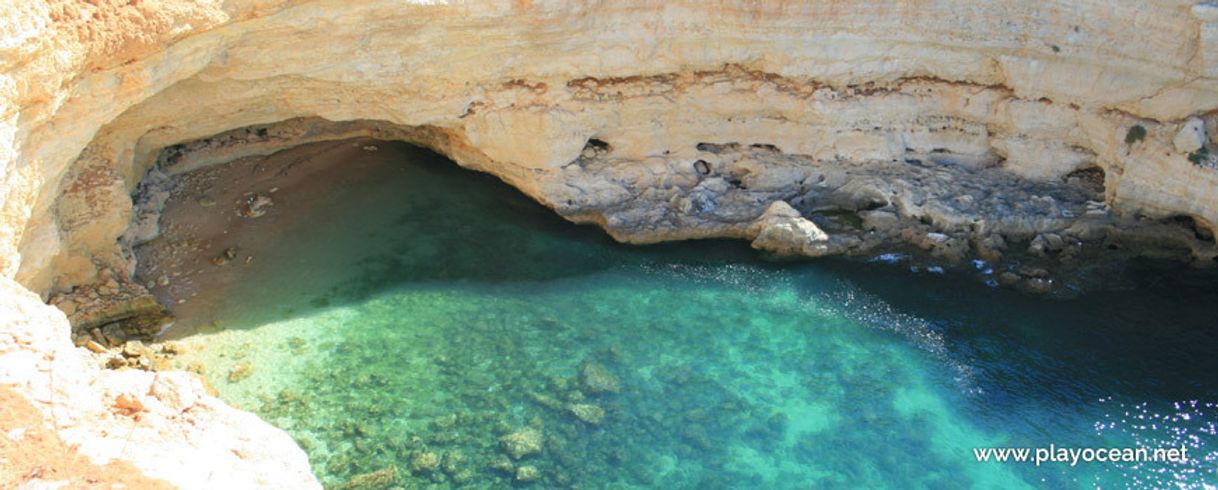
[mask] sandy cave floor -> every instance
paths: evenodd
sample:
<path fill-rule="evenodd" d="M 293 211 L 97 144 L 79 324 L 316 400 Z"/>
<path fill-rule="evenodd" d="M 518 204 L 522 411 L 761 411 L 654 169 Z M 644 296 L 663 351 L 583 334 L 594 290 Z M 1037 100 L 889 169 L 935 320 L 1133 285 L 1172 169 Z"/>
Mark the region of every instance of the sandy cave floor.
<path fill-rule="evenodd" d="M 271 157 L 253 157 L 207 168 L 174 178 L 171 191 L 174 196 L 161 215 L 162 228 L 160 237 L 138 248 L 139 270 L 137 277 L 147 285 L 161 304 L 166 305 L 179 320 L 163 334 L 163 340 L 179 339 L 193 334 L 210 332 L 220 327 L 211 323 L 217 310 L 243 281 L 257 276 L 267 260 L 275 252 L 284 230 L 301 227 L 326 227 L 323 208 L 344 194 L 344 184 L 375 167 L 378 161 L 395 158 L 393 148 L 380 149 L 385 143 L 370 138 L 308 144 L 282 151 Z M 269 197 L 270 201 L 257 217 L 242 216 L 243 204 L 251 194 Z M 294 266 L 314 270 L 318 276 L 328 276 L 343 265 L 339 262 L 301 262 Z"/>

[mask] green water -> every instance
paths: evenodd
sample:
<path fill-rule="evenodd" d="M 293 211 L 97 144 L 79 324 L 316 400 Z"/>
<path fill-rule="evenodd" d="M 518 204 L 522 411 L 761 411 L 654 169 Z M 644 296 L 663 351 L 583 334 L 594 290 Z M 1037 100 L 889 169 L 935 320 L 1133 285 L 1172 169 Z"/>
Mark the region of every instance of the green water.
<path fill-rule="evenodd" d="M 306 224 L 284 231 L 275 255 L 259 258 L 246 280 L 213 307 L 214 317 L 183 320 L 209 326 L 186 340 L 193 348 L 184 360 L 204 361 L 222 396 L 285 429 L 307 450 L 320 481 L 334 487 L 357 475 L 396 465 L 401 488 L 1161 488 L 1172 484 L 1191 489 L 1217 483 L 1218 361 L 1211 354 L 1218 338 L 1216 281 L 1186 285 L 1156 277 L 1138 289 L 1054 302 L 993 289 L 959 276 L 909 273 L 906 266 L 842 261 L 768 262 L 739 242 L 708 241 L 645 247 L 616 245 L 595 229 L 571 225 L 494 180 L 462 170 L 436 156 L 401 145 L 384 144 L 371 173 L 335 184 Z M 1189 444 L 1190 462 L 1137 464 L 978 463 L 972 448 L 989 446 L 1154 447 Z M 511 460 L 498 439 L 529 427 L 544 434 L 542 452 Z M 599 424 L 579 420 L 570 408 L 579 403 L 604 410 Z M 539 469 L 539 480 L 519 483 L 506 466 Z M 597 391 L 584 372 L 611 377 L 618 390 Z M 236 366 L 249 366 L 250 377 L 230 382 L 228 375 Z"/>

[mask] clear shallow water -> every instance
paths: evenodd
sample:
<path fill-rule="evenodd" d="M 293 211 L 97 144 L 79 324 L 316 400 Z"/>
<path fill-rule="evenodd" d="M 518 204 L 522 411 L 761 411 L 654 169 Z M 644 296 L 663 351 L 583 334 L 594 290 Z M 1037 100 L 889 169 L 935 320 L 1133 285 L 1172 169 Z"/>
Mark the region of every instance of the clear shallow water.
<path fill-rule="evenodd" d="M 398 145 L 383 145 L 374 170 L 337 184 L 302 224 L 285 230 L 274 255 L 260 257 L 244 280 L 214 308 L 214 317 L 189 319 L 204 332 L 186 340 L 194 347 L 183 361 L 202 361 L 222 396 L 289 431 L 309 453 L 318 477 L 329 486 L 395 464 L 405 488 L 502 488 L 510 485 L 555 488 L 1080 488 L 1215 484 L 1218 383 L 1215 281 L 1196 286 L 1159 282 L 1134 291 L 1094 294 L 1066 302 L 1031 298 L 951 276 L 909 274 L 899 266 L 838 261 L 767 263 L 741 243 L 714 241 L 637 248 L 614 244 L 595 229 L 570 225 L 496 181 L 461 170 L 433 155 Z M 1161 465 L 977 463 L 972 448 L 988 446 L 1151 446 L 1189 444 L 1193 463 Z M 544 434 L 544 450 L 510 463 L 540 469 L 541 480 L 522 484 L 497 465 L 506 457 L 499 437 L 531 427 Z M 612 376 L 617 392 L 594 392 L 584 372 Z M 604 410 L 599 424 L 582 421 L 571 410 L 576 405 Z"/>

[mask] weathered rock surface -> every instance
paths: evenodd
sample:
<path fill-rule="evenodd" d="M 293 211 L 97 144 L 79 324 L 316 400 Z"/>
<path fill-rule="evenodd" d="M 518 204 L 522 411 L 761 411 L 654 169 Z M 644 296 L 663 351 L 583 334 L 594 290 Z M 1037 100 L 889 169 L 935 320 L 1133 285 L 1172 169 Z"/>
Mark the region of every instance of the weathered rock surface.
<path fill-rule="evenodd" d="M 1085 167 L 1103 171 L 1102 199 L 1119 215 L 1192 216 L 1210 229 L 1218 219 L 1218 170 L 1192 164 L 1174 142 L 1183 127 L 1200 121 L 1212 140 L 1218 103 L 1218 62 L 1206 57 L 1218 41 L 1211 7 L 1190 1 L 1092 2 L 1073 8 L 1017 2 L 989 2 L 963 9 L 954 1 L 876 5 L 866 1 L 704 5 L 698 2 L 619 2 L 602 4 L 487 1 L 458 5 L 375 0 L 326 5 L 264 0 L 90 6 L 65 1 L 23 4 L 5 15 L 4 72 L 4 220 L 0 225 L 0 271 L 41 293 L 91 283 L 99 264 L 130 271 L 129 255 L 114 243 L 133 220 L 130 193 L 159 157 L 177 171 L 328 136 L 329 129 L 309 124 L 269 127 L 271 123 L 305 117 L 337 122 L 379 121 L 358 132 L 428 145 L 466 166 L 493 173 L 573 220 L 599 223 L 618 239 L 639 242 L 710 236 L 747 236 L 747 227 L 772 202 L 800 189 L 767 169 L 768 195 L 752 192 L 756 207 L 720 202 L 721 189 L 758 184 L 756 173 L 729 175 L 699 143 L 757 145 L 807 157 L 812 163 L 890 161 L 934 152 L 943 163 L 996 168 L 1035 181 L 1056 180 Z M 189 142 L 236 128 L 248 128 L 206 142 L 207 151 L 188 156 Z M 1127 146 L 1124 135 L 1136 124 L 1148 129 L 1144 141 Z M 698 216 L 722 208 L 738 211 L 738 216 Z M 604 143 L 602 155 L 587 155 L 590 141 Z M 1139 29 L 1121 27 L 1137 17 Z"/>
<path fill-rule="evenodd" d="M 1206 123 L 1200 118 L 1195 117 L 1187 119 L 1173 140 L 1173 146 L 1177 152 L 1185 153 L 1197 151 L 1205 145 L 1207 139 L 1206 134 Z"/>
<path fill-rule="evenodd" d="M 584 422 L 589 424 L 596 425 L 600 424 L 604 420 L 605 413 L 604 409 L 596 405 L 590 404 L 577 404 L 570 405 L 569 410 L 575 417 Z"/>
<path fill-rule="evenodd" d="M 100 466 L 115 460 L 126 461 L 149 477 L 164 480 L 180 488 L 319 488 L 309 468 L 307 457 L 285 433 L 267 424 L 254 415 L 235 409 L 207 393 L 200 379 L 186 372 L 160 372 L 100 370 L 89 352 L 70 343 L 68 321 L 59 310 L 40 301 L 39 297 L 6 278 L 0 278 L 0 381 L 0 385 L 9 386 L 43 412 L 48 425 L 55 427 L 61 439 Z"/>
<path fill-rule="evenodd" d="M 527 428 L 504 436 L 500 438 L 500 442 L 505 452 L 514 459 L 518 460 L 524 457 L 540 453 L 543 448 L 543 435 L 541 431 L 533 428 Z"/>
<path fill-rule="evenodd" d="M 1094 1 L 1059 4 L 1012 1 L 648 2 L 487 1 L 449 4 L 429 1 L 296 2 L 265 0 L 126 2 L 15 2 L 0 10 L 0 279 L 15 294 L 0 304 L 0 339 L 13 338 L 26 357 L 4 357 L 5 370 L 70 359 L 66 320 L 15 284 L 41 295 L 72 298 L 59 307 L 76 316 L 79 295 L 107 288 L 111 278 L 129 279 L 134 269 L 130 247 L 157 235 L 157 208 L 165 196 L 142 189 L 135 203 L 131 196 L 154 165 L 172 173 L 306 142 L 360 136 L 408 141 L 433 148 L 467 167 L 492 173 L 571 220 L 598 224 L 619 240 L 639 242 L 708 237 L 748 238 L 771 250 L 821 254 L 819 228 L 840 253 L 857 253 L 896 238 L 943 257 L 1000 256 L 1010 242 L 1061 236 L 1061 252 L 1046 238 L 1038 248 L 1047 254 L 1068 254 L 1072 241 L 1126 234 L 1136 241 L 1177 240 L 1201 263 L 1214 258 L 1213 231 L 1218 218 L 1218 170 L 1213 160 L 1218 105 L 1218 6 L 1189 0 Z M 286 438 L 207 397 L 217 434 L 183 440 L 172 430 L 203 430 L 166 421 L 167 434 L 144 445 L 171 455 L 195 451 L 193 466 L 141 449 L 121 454 L 142 469 L 184 484 L 211 470 L 243 487 L 251 460 L 208 459 L 200 440 L 241 445 L 254 432 L 260 444 Z M 50 400 L 42 406 L 81 424 L 60 434 L 95 455 L 104 455 L 102 428 L 112 416 L 93 409 L 101 400 L 82 388 L 77 400 Z M 301 488 L 303 457 L 289 450 L 281 460 L 262 459 L 277 487 Z M 818 212 L 857 212 L 858 224 L 813 221 Z M 1141 219 L 1183 218 L 1188 227 L 1145 226 L 1122 232 Z M 795 215 L 784 209 L 773 226 L 755 225 L 776 202 L 788 202 Z M 81 378 L 118 376 L 81 367 Z M 131 372 L 124 379 L 152 382 L 153 374 Z M 243 445 L 244 455 L 266 455 Z M 1146 136 L 1127 138 L 1138 127 Z"/>
<path fill-rule="evenodd" d="M 756 236 L 751 245 L 755 248 L 785 255 L 819 256 L 829 252 L 829 236 L 812 222 L 802 217 L 799 212 L 783 201 L 776 201 L 768 207 L 766 211 L 754 224 L 750 229 Z"/>

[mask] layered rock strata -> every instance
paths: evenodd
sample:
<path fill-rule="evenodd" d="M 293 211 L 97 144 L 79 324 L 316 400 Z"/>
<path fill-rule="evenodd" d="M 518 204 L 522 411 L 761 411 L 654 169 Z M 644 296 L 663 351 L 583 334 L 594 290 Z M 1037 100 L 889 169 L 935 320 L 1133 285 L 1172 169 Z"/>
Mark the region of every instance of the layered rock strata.
<path fill-rule="evenodd" d="M 1215 137 L 1218 116 L 1218 6 L 1205 2 L 1170 0 L 1051 3 L 1004 1 L 623 2 L 495 1 L 464 3 L 389 0 L 288 2 L 279 0 L 120 2 L 51 1 L 10 4 L 0 12 L 0 274 L 7 285 L 0 338 L 14 339 L 0 350 L 0 370 L 26 369 L 30 356 L 70 360 L 66 317 L 40 301 L 51 298 L 80 323 L 114 321 L 146 303 L 147 291 L 133 279 L 132 245 L 156 234 L 156 166 L 169 173 L 312 140 L 353 136 L 399 139 L 431 147 L 467 167 L 491 173 L 574 221 L 597 223 L 618 239 L 638 243 L 702 237 L 740 237 L 778 253 L 865 253 L 879 243 L 901 240 L 946 257 L 1071 254 L 1072 247 L 1144 244 L 1201 263 L 1212 262 L 1218 207 Z M 92 415 L 67 401 L 40 398 L 35 375 L 5 377 L 50 415 L 58 405 Z M 122 452 L 137 467 L 185 485 L 176 465 L 141 454 Z M 67 441 L 101 437 L 107 418 L 82 417 L 75 433 L 60 431 Z M 197 392 L 214 410 L 213 426 L 247 419 Z M 106 395 L 82 388 L 81 400 L 100 404 Z M 115 377 L 72 364 L 82 377 Z M 60 331 L 35 344 L 25 337 Z M 95 300 L 116 312 L 96 315 Z"/>

